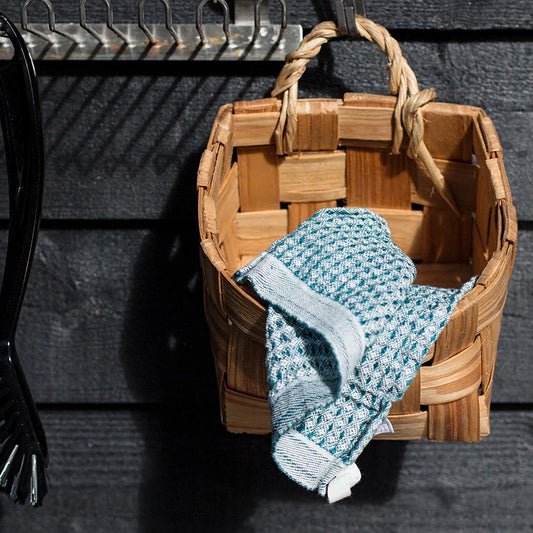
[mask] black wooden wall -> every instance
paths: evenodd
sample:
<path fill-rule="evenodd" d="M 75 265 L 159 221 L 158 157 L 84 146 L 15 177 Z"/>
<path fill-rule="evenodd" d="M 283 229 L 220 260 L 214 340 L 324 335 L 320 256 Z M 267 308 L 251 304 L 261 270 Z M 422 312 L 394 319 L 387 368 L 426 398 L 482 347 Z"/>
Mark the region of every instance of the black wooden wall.
<path fill-rule="evenodd" d="M 408 443 L 372 442 L 360 460 L 364 477 L 349 500 L 331 506 L 285 479 L 270 460 L 268 437 L 227 435 L 219 423 L 214 376 L 201 304 L 201 281 L 198 268 L 195 188 L 196 168 L 218 106 L 236 100 L 267 96 L 281 64 L 37 62 L 46 137 L 46 187 L 42 228 L 18 339 L 28 377 L 40 407 L 50 443 L 50 492 L 42 509 L 19 507 L 0 499 L 0 532 L 227 532 L 526 531 L 533 530 L 533 388 L 530 381 L 533 374 L 533 211 L 532 146 L 533 90 L 532 3 L 519 0 L 367 1 L 368 16 L 391 29 L 418 76 L 421 87 L 436 87 L 440 100 L 482 106 L 494 120 L 505 151 L 505 161 L 519 217 L 519 250 L 502 328 L 493 397 L 492 434 L 480 444 L 413 442 Z M 339 96 L 346 91 L 386 93 L 385 59 L 366 42 L 335 42 L 326 48 L 300 84 L 303 96 Z M 332 18 L 332 0 L 287 0 L 290 21 L 310 29 L 315 23 Z M 135 0 L 114 0 L 116 23 L 136 21 Z M 180 22 L 193 22 L 196 1 L 174 0 L 174 19 Z M 58 22 L 75 21 L 78 1 L 54 0 Z M 103 2 L 87 2 L 91 21 L 103 21 Z M 3 0 L 0 10 L 18 20 L 18 0 Z M 7 207 L 4 192 L 0 206 L 1 238 L 5 243 Z M 33 1 L 30 14 L 33 21 L 44 18 L 44 7 Z M 161 18 L 159 2 L 146 3 L 152 21 Z"/>

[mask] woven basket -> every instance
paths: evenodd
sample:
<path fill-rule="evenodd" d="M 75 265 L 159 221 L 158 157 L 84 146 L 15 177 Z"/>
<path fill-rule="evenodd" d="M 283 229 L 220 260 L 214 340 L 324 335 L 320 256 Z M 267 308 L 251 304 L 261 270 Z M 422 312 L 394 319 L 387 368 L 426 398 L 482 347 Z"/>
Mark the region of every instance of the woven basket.
<path fill-rule="evenodd" d="M 514 259 L 517 234 L 516 217 L 502 159 L 502 149 L 492 122 L 481 109 L 470 106 L 428 102 L 436 96 L 432 90 L 419 92 L 415 76 L 404 59 L 397 43 L 381 26 L 359 16 L 355 19 L 360 34 L 378 45 L 389 58 L 391 96 L 346 93 L 343 99 L 297 99 L 297 82 L 309 61 L 326 41 L 340 34 L 334 22 L 321 23 L 303 41 L 298 51 L 289 54 L 272 94 L 278 98 L 229 104 L 220 109 L 198 169 L 199 224 L 204 285 L 204 301 L 218 379 L 222 419 L 230 432 L 269 433 L 270 425 L 265 364 L 265 304 L 255 294 L 233 282 L 231 274 L 320 208 L 336 206 L 368 207 L 386 217 L 395 243 L 415 261 L 418 271 L 417 283 L 456 288 L 473 275 L 479 275 L 475 288 L 461 300 L 401 401 L 394 403 L 389 416 L 396 432 L 378 438 L 478 441 L 489 433 L 489 407 L 501 318 Z"/>

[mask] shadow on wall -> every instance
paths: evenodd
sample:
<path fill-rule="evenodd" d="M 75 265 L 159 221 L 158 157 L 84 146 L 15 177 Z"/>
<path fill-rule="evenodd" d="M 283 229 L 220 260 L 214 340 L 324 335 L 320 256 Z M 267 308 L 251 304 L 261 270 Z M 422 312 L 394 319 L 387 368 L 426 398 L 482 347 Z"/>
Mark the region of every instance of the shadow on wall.
<path fill-rule="evenodd" d="M 250 437 L 239 439 L 235 449 L 232 444 L 235 439 L 225 433 L 218 418 L 218 399 L 206 323 L 203 316 L 200 274 L 198 260 L 198 234 L 194 206 L 183 206 L 183 191 L 176 188 L 170 195 L 163 216 L 174 220 L 150 232 L 144 240 L 135 268 L 123 334 L 121 354 L 130 387 L 139 401 L 158 399 L 164 406 L 138 411 L 137 422 L 144 440 L 145 451 L 139 497 L 139 531 L 147 532 L 228 530 L 235 531 L 254 507 L 255 497 L 251 479 L 245 474 L 250 465 L 240 462 L 241 455 L 257 462 L 268 458 L 268 439 Z M 184 166 L 193 177 L 201 153 L 190 155 Z M 251 447 L 250 453 L 244 453 L 249 443 Z"/>
<path fill-rule="evenodd" d="M 226 532 L 245 531 L 247 518 L 253 515 L 256 506 L 279 500 L 294 502 L 298 514 L 298 504 L 328 505 L 322 498 L 299 487 L 279 472 L 271 458 L 269 437 L 227 434 L 219 421 L 217 392 L 207 326 L 203 316 L 194 183 L 202 145 L 197 152 L 190 154 L 182 164 L 182 171 L 168 198 L 162 217 L 169 222 L 153 227 L 143 242 L 134 271 L 122 337 L 121 356 L 130 388 L 140 403 L 158 400 L 162 404 L 137 411 L 137 422 L 144 440 L 143 474 L 138 497 L 140 531 L 147 533 L 215 531 Z M 402 443 L 376 442 L 370 445 L 359 460 L 363 478 L 352 499 L 338 505 L 382 504 L 388 501 L 394 494 L 404 450 Z M 315 89 L 314 79 L 320 76 L 320 68 L 310 74 L 311 83 L 303 88 Z M 184 192 L 184 183 L 190 184 Z"/>

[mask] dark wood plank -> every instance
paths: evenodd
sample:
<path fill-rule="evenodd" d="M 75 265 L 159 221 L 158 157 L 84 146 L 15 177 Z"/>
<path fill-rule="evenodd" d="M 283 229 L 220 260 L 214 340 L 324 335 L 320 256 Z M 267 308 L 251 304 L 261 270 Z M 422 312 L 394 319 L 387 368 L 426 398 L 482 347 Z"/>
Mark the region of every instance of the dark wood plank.
<path fill-rule="evenodd" d="M 522 223 L 517 260 L 503 321 L 493 394 L 492 434 L 478 445 L 420 442 L 374 442 L 358 461 L 364 476 L 351 499 L 332 507 L 279 474 L 271 459 L 269 438 L 229 435 L 220 427 L 214 372 L 202 310 L 195 218 L 195 181 L 198 162 L 219 105 L 236 100 L 267 97 L 280 64 L 251 65 L 233 63 L 77 64 L 37 62 L 45 123 L 47 174 L 44 208 L 45 222 L 22 315 L 18 344 L 36 400 L 44 403 L 43 418 L 51 447 L 51 491 L 42 510 L 17 507 L 0 498 L 0 531 L 128 533 L 222 531 L 234 532 L 411 531 L 530 531 L 533 527 L 532 390 L 533 236 L 530 222 Z M 393 30 L 423 87 L 435 86 L 439 100 L 482 106 L 493 119 L 504 147 L 506 166 L 520 220 L 532 222 L 533 161 L 529 144 L 533 115 L 530 59 L 533 10 L 520 0 L 475 2 L 367 2 L 368 15 Z M 385 93 L 387 89 L 386 59 L 368 43 L 338 42 L 325 49 L 300 82 L 301 96 L 340 96 L 346 91 Z M 333 0 L 287 0 L 290 23 L 301 23 L 307 29 L 333 15 Z M 197 1 L 173 0 L 174 23 L 193 22 Z M 136 22 L 136 1 L 113 0 L 115 22 Z M 77 20 L 79 1 L 53 0 L 58 22 Z M 87 2 L 90 22 L 104 20 L 104 2 Z M 162 3 L 146 2 L 147 20 L 162 22 Z M 4 0 L 1 10 L 19 21 L 19 0 Z M 44 20 L 45 8 L 39 1 L 30 5 L 30 20 Z M 6 192 L 0 194 L 0 220 L 7 218 Z M 206 21 L 219 21 L 218 9 L 205 8 Z M 135 405 L 166 401 L 167 409 Z M 5 184 L 4 164 L 0 159 L 0 181 Z M 5 249 L 5 231 L 0 231 L 0 249 Z M 278 11 L 277 1 L 271 0 L 271 12 Z M 53 404 L 72 404 L 71 411 Z"/>
<path fill-rule="evenodd" d="M 421 88 L 434 87 L 439 101 L 459 103 L 483 107 L 490 115 L 492 111 L 531 111 L 533 89 L 523 86 L 529 78 L 528 70 L 516 62 L 531 55 L 533 45 L 528 41 L 486 41 L 454 41 L 449 42 L 413 41 L 400 42 L 402 52 L 417 76 Z M 331 86 L 335 81 L 353 92 L 373 92 L 386 93 L 388 89 L 388 74 L 385 70 L 386 60 L 377 47 L 364 41 L 350 41 L 342 40 L 330 43 L 327 53 L 323 51 L 318 60 L 321 67 L 331 60 L 330 71 Z M 318 87 L 323 87 L 324 83 L 321 78 Z M 302 87 L 306 86 L 304 75 Z"/>
<path fill-rule="evenodd" d="M 216 403 L 214 372 L 203 314 L 196 234 L 193 224 L 165 231 L 133 230 L 45 230 L 41 232 L 36 258 L 21 318 L 18 342 L 31 385 L 39 402 L 87 402 L 91 403 L 168 401 L 183 393 L 192 399 L 204 398 L 208 389 L 212 394 L 211 400 Z M 492 401 L 521 403 L 533 401 L 531 382 L 533 363 L 530 351 L 533 341 L 531 322 L 532 310 L 533 233 L 522 231 L 519 240 L 519 250 L 503 323 Z"/>
<path fill-rule="evenodd" d="M 502 4 L 492 0 L 484 1 L 482 7 L 474 3 L 465 3 L 454 0 L 421 3 L 415 0 L 406 0 L 402 2 L 384 2 L 367 5 L 367 15 L 378 22 L 400 29 L 437 29 L 441 30 L 460 29 L 531 29 L 533 22 L 531 8 L 519 0 L 509 0 Z M 310 27 L 323 20 L 328 20 L 334 17 L 334 2 L 321 0 L 287 0 L 287 4 L 290 23 L 298 23 Z M 172 4 L 175 23 L 194 23 L 196 2 L 188 0 L 175 0 Z M 115 18 L 117 22 L 136 22 L 136 3 L 125 0 L 113 0 Z M 77 21 L 77 4 L 69 0 L 54 0 L 58 22 Z M 97 2 L 87 2 L 87 12 L 90 20 L 96 22 L 104 21 L 104 5 Z M 146 16 L 149 21 L 163 21 L 163 11 L 158 2 L 146 2 Z M 3 9 L 8 15 L 19 19 L 17 0 L 5 0 Z M 30 11 L 33 20 L 45 20 L 45 10 L 35 2 Z M 274 0 L 270 0 L 273 18 L 278 17 L 278 3 Z M 217 21 L 216 17 L 211 15 L 210 20 Z M 206 17 L 210 14 L 206 8 Z"/>
<path fill-rule="evenodd" d="M 493 398 L 498 398 L 498 401 L 509 401 L 520 402 L 517 395 L 513 394 L 512 389 L 514 380 L 513 376 L 525 375 L 530 381 L 533 374 L 533 367 L 529 365 L 527 353 L 531 354 L 533 343 L 532 324 L 531 319 L 533 313 L 533 231 L 521 231 L 517 246 L 517 255 L 513 272 L 510 280 L 508 297 L 502 321 L 496 366 Z M 531 394 L 526 393 L 522 402 L 532 402 L 533 398 Z"/>
<path fill-rule="evenodd" d="M 145 402 L 171 400 L 184 390 L 193 398 L 208 397 L 202 391 L 212 391 L 212 401 L 216 403 L 214 372 L 202 309 L 201 282 L 197 261 L 198 245 L 195 228 L 183 225 L 179 230 L 150 231 L 146 230 L 42 231 L 22 314 L 17 340 L 30 383 L 39 402 Z"/>
<path fill-rule="evenodd" d="M 493 433 L 479 444 L 415 442 L 406 443 L 372 442 L 358 461 L 364 478 L 354 489 L 351 498 L 334 505 L 296 485 L 278 471 L 271 458 L 269 437 L 228 435 L 216 422 L 216 411 L 183 410 L 177 406 L 171 411 L 45 411 L 43 418 L 48 435 L 51 453 L 49 472 L 51 487 L 43 508 L 36 511 L 27 507 L 15 507 L 4 498 L 0 499 L 0 526 L 3 531 L 31 531 L 35 533 L 70 533 L 78 531 L 127 533 L 168 532 L 275 532 L 386 531 L 506 531 L 521 532 L 530 531 L 532 526 L 533 468 L 531 457 L 533 413 L 529 412 L 503 411 L 493 412 Z"/>
<path fill-rule="evenodd" d="M 135 75 L 135 68 L 127 76 L 85 75 L 64 75 L 40 77 L 46 148 L 46 183 L 43 208 L 45 218 L 126 218 L 130 219 L 172 217 L 186 204 L 195 205 L 196 174 L 200 156 L 205 147 L 217 111 L 220 106 L 237 99 L 251 99 L 263 97 L 274 81 L 264 77 L 254 78 L 251 71 L 243 78 L 230 78 L 223 72 L 210 76 L 208 69 L 192 75 L 178 75 L 182 67 L 174 65 L 170 75 Z M 6 195 L 2 193 L 2 215 L 6 216 Z M 5 166 L 0 160 L 0 175 L 4 180 Z M 167 206 L 171 196 L 178 200 L 175 205 Z"/>
<path fill-rule="evenodd" d="M 490 115 L 495 125 L 503 148 L 505 168 L 511 189 L 513 199 L 517 212 L 517 218 L 524 220 L 533 220 L 533 205 L 529 199 L 533 197 L 533 180 L 527 177 L 533 167 L 533 153 L 530 149 L 528 140 L 531 136 L 533 120 L 533 112 L 514 112 L 510 113 L 494 110 Z"/>
<path fill-rule="evenodd" d="M 193 205 L 197 167 L 219 106 L 236 100 L 262 98 L 271 90 L 278 67 L 268 66 L 266 75 L 256 76 L 257 67 L 235 65 L 164 65 L 154 72 L 141 66 L 121 63 L 113 73 L 107 68 L 92 65 L 88 74 L 83 64 L 73 75 L 68 69 L 40 76 L 46 142 L 46 182 L 43 214 L 46 218 L 131 219 L 171 217 L 186 204 Z M 419 77 L 421 87 L 436 86 L 439 100 L 482 106 L 493 118 L 506 152 L 506 158 L 520 217 L 533 220 L 533 206 L 527 200 L 533 191 L 531 172 L 532 152 L 525 144 L 531 133 L 533 90 L 525 58 L 531 55 L 531 44 L 523 42 L 461 42 L 443 43 L 405 42 L 405 53 Z M 301 95 L 338 97 L 347 91 L 387 93 L 386 58 L 368 43 L 336 42 L 313 63 L 301 82 Z M 6 195 L 0 196 L 0 218 L 7 216 Z M 0 179 L 4 180 L 4 164 L 0 160 Z"/>

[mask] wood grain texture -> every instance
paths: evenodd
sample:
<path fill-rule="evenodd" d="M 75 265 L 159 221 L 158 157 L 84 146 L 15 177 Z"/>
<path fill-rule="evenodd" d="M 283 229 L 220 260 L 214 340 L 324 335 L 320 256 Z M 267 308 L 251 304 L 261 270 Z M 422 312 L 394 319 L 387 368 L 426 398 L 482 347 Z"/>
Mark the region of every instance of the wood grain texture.
<path fill-rule="evenodd" d="M 321 209 L 337 207 L 337 201 L 330 201 L 328 202 L 316 202 L 294 203 L 289 204 L 287 209 L 288 211 L 288 232 L 295 230 L 300 223 L 309 218 Z"/>
<path fill-rule="evenodd" d="M 280 189 L 280 198 L 282 202 L 326 202 L 346 197 L 346 153 L 341 150 L 328 152 L 303 152 L 285 157 L 280 163 L 279 167 Z"/>
<path fill-rule="evenodd" d="M 172 215 L 164 207 L 169 196 L 179 194 L 185 203 L 192 201 L 197 168 L 219 106 L 237 100 L 263 98 L 272 88 L 280 65 L 266 65 L 262 76 L 249 67 L 229 65 L 227 73 L 220 65 L 202 64 L 159 65 L 156 71 L 141 65 L 116 64 L 111 72 L 105 66 L 92 64 L 46 73 L 46 65 L 38 65 L 44 119 L 46 151 L 46 179 L 44 213 L 46 218 L 154 218 Z M 418 74 L 421 87 L 435 86 L 439 100 L 481 106 L 493 119 L 504 149 L 505 159 L 520 218 L 533 219 L 533 206 L 526 200 L 533 192 L 533 181 L 529 170 L 533 165 L 533 153 L 526 143 L 531 133 L 533 91 L 526 58 L 533 56 L 529 42 L 402 42 L 406 56 Z M 340 97 L 347 91 L 387 93 L 387 78 L 385 60 L 378 51 L 364 43 L 335 42 L 314 61 L 300 83 L 300 96 L 323 96 Z M 2 196 L 0 216 L 6 218 L 6 202 Z M 3 161 L 0 167 L 2 180 L 5 172 Z M 357 57 L 355 64 L 346 58 Z"/>
<path fill-rule="evenodd" d="M 298 116 L 297 131 L 294 140 L 294 144 L 293 148 L 295 152 L 306 151 L 332 151 L 337 149 L 339 137 L 338 110 L 338 104 L 329 100 L 317 100 L 299 102 L 297 108 Z"/>
<path fill-rule="evenodd" d="M 393 242 L 413 260 L 420 260 L 422 256 L 422 244 L 424 217 L 422 211 L 413 211 L 409 210 L 380 208 L 374 210 L 379 214 L 385 218 L 390 229 Z"/>
<path fill-rule="evenodd" d="M 254 256 L 266 250 L 274 241 L 283 237 L 288 233 L 288 215 L 287 210 L 279 210 L 237 213 L 235 224 L 238 246 L 239 255 L 250 255 Z"/>
<path fill-rule="evenodd" d="M 403 155 L 391 155 L 389 150 L 372 150 L 360 148 L 347 147 L 346 151 L 347 163 L 347 205 L 374 208 L 379 207 L 405 209 L 411 209 L 411 179 L 407 170 L 407 157 Z"/>
<path fill-rule="evenodd" d="M 422 233 L 422 258 L 425 263 L 468 263 L 472 253 L 472 214 L 462 214 L 459 219 L 450 209 L 442 210 L 425 206 Z"/>
<path fill-rule="evenodd" d="M 195 185 L 198 164 L 219 107 L 229 102 L 268 97 L 281 64 L 162 63 L 108 63 L 56 64 L 37 62 L 44 116 L 46 155 L 45 221 L 22 315 L 18 344 L 35 398 L 47 406 L 43 414 L 51 451 L 51 491 L 42 510 L 17 507 L 0 498 L 0 531 L 127 533 L 203 532 L 366 532 L 531 531 L 533 524 L 532 415 L 533 277 L 533 194 L 531 128 L 533 123 L 532 38 L 533 10 L 521 0 L 473 2 L 408 0 L 367 4 L 368 16 L 392 29 L 423 88 L 436 87 L 439 101 L 481 106 L 493 120 L 501 142 L 513 197 L 521 223 L 516 264 L 503 317 L 492 393 L 491 434 L 478 445 L 419 442 L 372 442 L 359 461 L 364 478 L 351 499 L 332 507 L 279 474 L 271 459 L 269 438 L 229 435 L 220 426 L 216 378 L 201 301 Z M 385 57 L 368 43 L 340 41 L 327 45 L 300 82 L 300 97 L 339 97 L 350 91 L 386 94 L 388 79 Z M 333 16 L 334 1 L 287 0 L 289 23 L 300 23 L 307 29 Z M 115 23 L 137 21 L 136 1 L 113 0 Z M 174 23 L 194 22 L 195 1 L 172 0 Z M 79 1 L 53 0 L 58 22 L 77 20 Z M 162 2 L 145 3 L 147 22 L 163 22 Z M 89 21 L 103 21 L 105 7 L 102 2 L 87 2 Z M 18 22 L 20 0 L 4 0 L 1 10 Z M 44 20 L 46 10 L 40 1 L 30 5 L 30 21 Z M 205 21 L 220 22 L 219 9 L 205 6 Z M 6 193 L 0 193 L 0 222 L 7 218 Z M 167 402 L 167 409 L 138 407 L 153 402 Z M 0 181 L 5 184 L 3 152 L 0 148 Z M 272 18 L 278 20 L 278 2 L 270 0 Z M 0 248 L 5 249 L 5 222 L 1 222 Z M 514 404 L 508 412 L 501 403 Z"/>
<path fill-rule="evenodd" d="M 198 241 L 194 229 L 183 226 L 180 232 L 139 230 L 41 231 L 33 270 L 24 304 L 18 338 L 21 356 L 37 401 L 50 403 L 158 401 L 171 398 L 182 388 L 194 384 L 198 391 L 211 382 L 213 376 L 206 324 L 203 318 L 200 275 L 197 263 Z"/>
<path fill-rule="evenodd" d="M 265 363 L 266 351 L 264 343 L 258 343 L 245 335 L 238 328 L 234 327 L 231 331 L 228 346 L 227 371 L 227 385 L 234 390 L 257 397 L 266 397 L 268 394 L 268 389 L 266 369 Z"/>
<path fill-rule="evenodd" d="M 499 411 L 492 414 L 492 434 L 479 444 L 416 442 L 372 442 L 357 462 L 364 476 L 349 500 L 329 506 L 322 498 L 299 487 L 280 473 L 271 458 L 269 437 L 227 435 L 217 421 L 216 409 L 187 408 L 176 406 L 168 410 L 45 411 L 43 418 L 50 439 L 51 461 L 49 471 L 53 489 L 45 501 L 45 507 L 37 512 L 28 507 L 15 507 L 4 499 L 0 500 L 0 527 L 6 531 L 31 531 L 35 533 L 109 532 L 122 533 L 164 533 L 209 531 L 240 533 L 249 532 L 266 533 L 287 531 L 321 533 L 330 531 L 351 532 L 357 523 L 357 531 L 368 533 L 378 531 L 499 531 L 527 532 L 532 527 L 533 467 L 531 458 L 533 414 L 529 412 Z M 490 497 L 497 486 L 498 498 Z"/>
<path fill-rule="evenodd" d="M 481 425 L 479 413 L 479 398 L 476 392 L 455 401 L 445 404 L 430 405 L 428 408 L 428 435 L 431 440 L 440 441 L 454 440 L 466 442 L 479 442 L 481 438 Z"/>
<path fill-rule="evenodd" d="M 83 402 L 96 403 L 168 400 L 182 388 L 195 397 L 214 375 L 206 327 L 203 317 L 199 268 L 197 264 L 198 246 L 195 230 L 184 225 L 178 231 L 120 230 L 42 230 L 22 316 L 18 342 L 27 374 L 38 401 L 68 403 Z M 533 402 L 533 391 L 530 384 L 533 367 L 530 348 L 533 342 L 530 318 L 533 312 L 531 295 L 533 291 L 533 232 L 521 231 L 519 238 L 519 248 L 502 324 L 493 393 L 493 402 Z"/>
<path fill-rule="evenodd" d="M 417 275 L 414 283 L 421 285 L 432 285 L 450 288 L 459 288 L 473 276 L 472 266 L 464 263 L 458 264 L 449 263 L 440 264 L 436 263 L 416 264 L 417 270 Z"/>
<path fill-rule="evenodd" d="M 278 161 L 274 146 L 267 146 L 259 147 L 238 147 L 239 187 L 240 195 L 241 211 L 259 211 L 279 208 L 280 201 Z"/>
<path fill-rule="evenodd" d="M 460 163 L 453 161 L 436 159 L 435 161 L 443 175 L 461 212 L 470 213 L 476 211 L 476 202 L 477 166 L 471 163 Z M 412 192 L 411 201 L 418 204 L 436 207 L 443 210 L 447 207 L 443 199 L 439 196 L 435 195 L 433 185 L 422 170 L 414 164 L 411 165 L 415 168 L 412 180 L 411 191 Z"/>
<path fill-rule="evenodd" d="M 239 191 L 241 211 L 255 211 L 273 209 L 278 209 L 280 201 L 279 186 L 278 159 L 274 146 L 244 146 L 237 149 L 237 155 L 239 170 Z M 234 106 L 236 114 L 251 114 L 256 115 L 260 111 L 278 111 L 278 100 L 265 101 L 249 108 L 243 103 Z"/>

